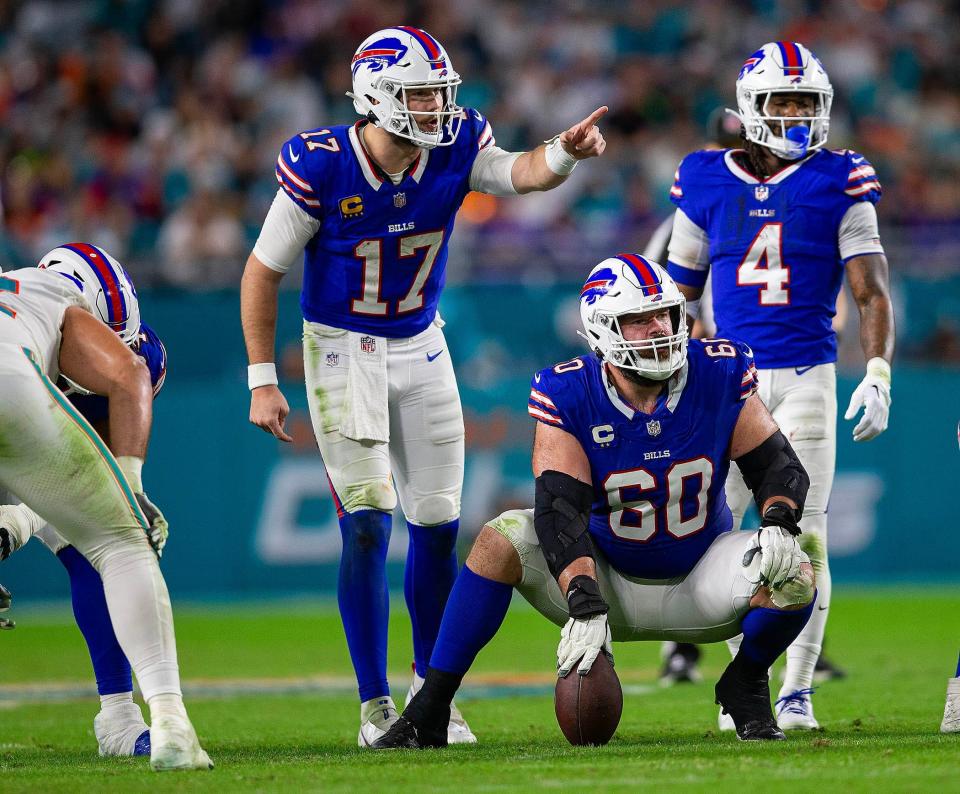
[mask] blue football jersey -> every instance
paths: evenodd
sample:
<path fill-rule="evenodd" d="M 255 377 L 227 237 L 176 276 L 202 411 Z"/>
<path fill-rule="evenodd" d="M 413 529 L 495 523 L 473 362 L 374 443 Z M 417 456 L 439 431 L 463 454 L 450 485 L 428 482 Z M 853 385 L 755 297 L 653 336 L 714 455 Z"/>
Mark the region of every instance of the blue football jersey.
<path fill-rule="evenodd" d="M 139 335 L 132 349 L 146 362 L 150 372 L 154 397 L 159 393 L 165 380 L 167 359 L 165 347 L 156 332 L 142 321 Z M 69 400 L 89 422 L 94 423 L 109 418 L 108 397 L 95 394 L 86 395 L 74 393 L 68 395 Z"/>
<path fill-rule="evenodd" d="M 844 262 L 839 251 L 839 227 L 846 212 L 855 202 L 878 202 L 882 191 L 873 167 L 856 152 L 821 150 L 761 181 L 742 168 L 735 155 L 739 150 L 693 152 L 681 162 L 670 199 L 708 235 L 713 306 L 718 335 L 743 340 L 752 346 L 758 365 L 764 368 L 807 366 L 836 361 L 836 338 L 831 323 L 842 282 Z M 708 272 L 669 262 L 669 273 L 680 285 L 703 286 Z"/>
<path fill-rule="evenodd" d="M 306 247 L 301 305 L 305 319 L 358 332 L 393 338 L 411 337 L 425 329 L 434 319 L 444 282 L 449 240 L 457 211 L 468 192 L 471 171 L 478 152 L 494 143 L 491 126 L 479 112 L 466 109 L 456 141 L 452 145 L 422 151 L 396 186 L 368 156 L 359 139 L 364 122 L 302 132 L 284 143 L 278 158 L 276 172 L 281 187 L 296 204 L 321 223 L 319 230 Z"/>
<path fill-rule="evenodd" d="M 595 356 L 583 356 L 535 374 L 527 411 L 539 421 L 566 430 L 577 439 L 589 459 L 594 495 L 589 531 L 597 547 L 618 572 L 642 578 L 665 579 L 688 574 L 717 536 L 732 529 L 732 516 L 726 501 L 724 486 L 729 466 L 729 450 L 732 434 L 744 402 L 756 390 L 756 371 L 749 348 L 741 343 L 717 339 L 689 341 L 686 365 L 671 378 L 652 415 L 638 412 L 624 402 L 608 380 L 603 365 Z"/>

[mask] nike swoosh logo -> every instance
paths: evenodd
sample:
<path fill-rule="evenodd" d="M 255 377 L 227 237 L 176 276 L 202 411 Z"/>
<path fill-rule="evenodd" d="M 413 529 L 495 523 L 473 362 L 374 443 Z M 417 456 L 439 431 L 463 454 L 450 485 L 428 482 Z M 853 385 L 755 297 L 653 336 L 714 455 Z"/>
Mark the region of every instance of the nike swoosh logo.
<path fill-rule="evenodd" d="M 536 383 L 540 383 L 541 379 L 541 376 L 538 372 L 534 377 Z M 960 435 L 960 423 L 958 423 L 958 435 Z"/>
<path fill-rule="evenodd" d="M 802 375 L 814 368 L 817 365 L 811 365 L 804 367 L 795 367 L 795 371 L 797 375 Z"/>
<path fill-rule="evenodd" d="M 853 157 L 851 158 L 851 162 L 856 163 L 860 163 L 864 162 L 865 158 L 866 157 L 860 156 L 858 157 Z"/>
<path fill-rule="evenodd" d="M 445 351 L 441 350 L 434 354 L 426 354 L 426 359 L 427 357 L 428 362 L 432 362 L 444 352 Z"/>
<path fill-rule="evenodd" d="M 290 154 L 290 158 L 295 164 L 300 159 L 300 155 L 295 155 L 291 145 L 288 145 L 288 149 Z"/>
<path fill-rule="evenodd" d="M 818 606 L 818 611 L 826 611 L 828 607 Z"/>

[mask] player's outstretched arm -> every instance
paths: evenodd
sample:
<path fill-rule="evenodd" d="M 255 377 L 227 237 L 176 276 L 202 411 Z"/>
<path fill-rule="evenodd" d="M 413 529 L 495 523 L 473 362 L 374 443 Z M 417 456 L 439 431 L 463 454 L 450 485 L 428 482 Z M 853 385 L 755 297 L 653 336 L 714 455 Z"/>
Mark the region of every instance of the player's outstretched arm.
<path fill-rule="evenodd" d="M 866 254 L 849 259 L 846 266 L 847 276 L 860 316 L 860 341 L 867 363 L 865 377 L 854 391 L 844 416 L 846 420 L 854 419 L 862 406 L 865 412 L 852 433 L 855 441 L 872 440 L 887 428 L 891 401 L 891 377 L 890 364 L 893 355 L 895 330 L 893 308 L 889 293 L 888 262 L 883 254 Z"/>
<path fill-rule="evenodd" d="M 284 430 L 284 423 L 289 411 L 287 401 L 279 389 L 274 361 L 275 335 L 279 284 L 284 274 L 265 266 L 255 254 L 251 253 L 247 261 L 241 282 L 241 322 L 250 365 L 248 382 L 251 392 L 250 422 L 283 441 L 289 442 L 293 440 Z"/>
<path fill-rule="evenodd" d="M 529 152 L 525 152 L 517 158 L 512 167 L 511 176 L 515 190 L 520 194 L 549 190 L 563 183 L 580 160 L 600 156 L 606 147 L 606 143 L 596 122 L 608 111 L 607 106 L 601 106 L 589 116 L 546 143 Z"/>

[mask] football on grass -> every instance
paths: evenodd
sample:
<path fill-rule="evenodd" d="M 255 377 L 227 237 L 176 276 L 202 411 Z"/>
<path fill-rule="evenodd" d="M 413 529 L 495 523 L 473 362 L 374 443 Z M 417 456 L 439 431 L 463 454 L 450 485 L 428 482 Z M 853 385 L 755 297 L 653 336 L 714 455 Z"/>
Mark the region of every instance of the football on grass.
<path fill-rule="evenodd" d="M 567 740 L 573 745 L 602 745 L 607 743 L 613 735 L 619 723 L 622 714 L 623 698 L 621 686 L 613 666 L 605 654 L 600 653 L 586 676 L 578 675 L 576 667 L 564 678 L 558 678 L 555 690 L 555 710 L 558 723 Z"/>

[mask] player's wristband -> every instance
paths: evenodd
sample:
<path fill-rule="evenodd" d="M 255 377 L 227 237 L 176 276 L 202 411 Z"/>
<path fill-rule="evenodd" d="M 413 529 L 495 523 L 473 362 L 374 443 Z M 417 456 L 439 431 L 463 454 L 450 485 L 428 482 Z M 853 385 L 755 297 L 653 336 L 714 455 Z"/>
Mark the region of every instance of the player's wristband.
<path fill-rule="evenodd" d="M 582 619 L 601 614 L 606 614 L 609 610 L 609 606 L 600 592 L 598 582 L 590 576 L 584 575 L 578 575 L 570 581 L 567 592 L 568 610 L 571 618 Z"/>
<path fill-rule="evenodd" d="M 866 375 L 874 377 L 885 382 L 888 387 L 891 382 L 891 368 L 889 363 L 884 359 L 880 357 L 874 357 L 867 362 L 866 369 Z"/>
<path fill-rule="evenodd" d="M 701 311 L 701 299 L 694 300 L 686 300 L 686 313 L 691 319 L 696 320 L 700 317 Z"/>
<path fill-rule="evenodd" d="M 549 169 L 556 174 L 565 176 L 570 174 L 577 165 L 577 159 L 565 151 L 560 142 L 559 135 L 548 141 L 545 150 L 545 157 L 546 163 Z"/>
<path fill-rule="evenodd" d="M 278 381 L 275 363 L 274 362 L 253 364 L 248 366 L 248 389 L 253 390 L 260 387 L 270 385 L 278 385 Z"/>

